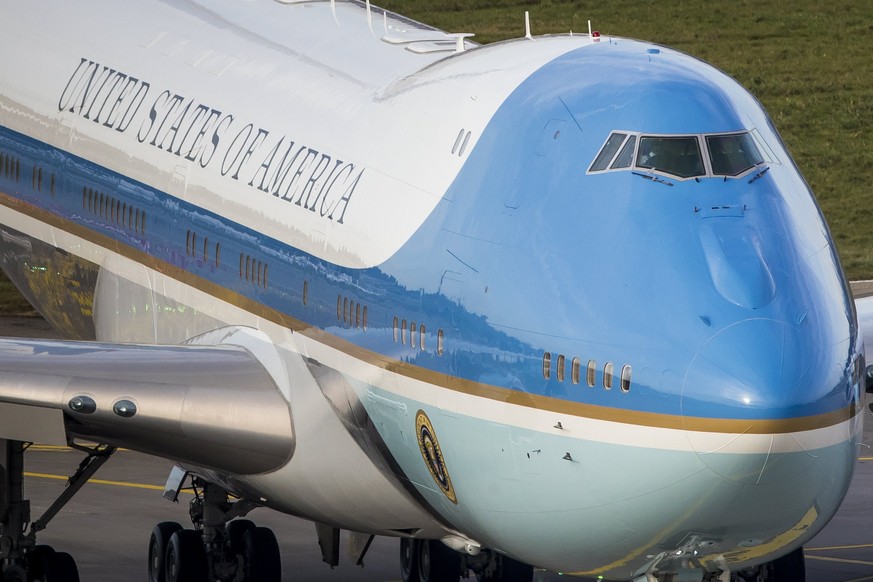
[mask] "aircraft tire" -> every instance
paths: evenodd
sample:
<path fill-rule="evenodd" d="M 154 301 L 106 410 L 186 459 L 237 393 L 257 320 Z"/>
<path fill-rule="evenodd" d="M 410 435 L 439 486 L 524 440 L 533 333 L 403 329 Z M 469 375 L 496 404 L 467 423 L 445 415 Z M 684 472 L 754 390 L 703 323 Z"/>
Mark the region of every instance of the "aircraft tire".
<path fill-rule="evenodd" d="M 35 580 L 42 580 L 45 575 L 48 558 L 56 552 L 50 545 L 36 545 L 33 549 L 29 551 L 27 556 L 28 566 L 28 572 L 30 577 Z"/>
<path fill-rule="evenodd" d="M 281 559 L 279 547 L 274 533 L 269 528 L 261 527 L 256 527 L 244 533 L 243 540 L 245 570 L 245 580 L 249 582 L 281 582 Z"/>
<path fill-rule="evenodd" d="M 160 522 L 154 528 L 150 537 L 148 558 L 149 570 L 149 582 L 165 582 L 165 561 L 167 548 L 170 538 L 174 533 L 183 529 L 181 525 L 175 522 Z"/>
<path fill-rule="evenodd" d="M 458 582 L 460 575 L 460 555 L 438 540 L 420 540 L 417 544 L 419 550 L 417 557 L 418 568 L 417 569 L 420 582 Z"/>
<path fill-rule="evenodd" d="M 50 555 L 46 561 L 44 582 L 80 582 L 77 566 L 73 558 L 69 553 L 63 552 L 55 552 Z"/>
<path fill-rule="evenodd" d="M 166 582 L 208 582 L 208 567 L 205 549 L 200 532 L 193 530 L 181 530 L 172 534 L 168 543 L 165 564 Z"/>
<path fill-rule="evenodd" d="M 499 556 L 497 569 L 493 574 L 489 575 L 481 574 L 477 575 L 477 582 L 532 582 L 533 578 L 533 567 L 506 556 Z"/>
<path fill-rule="evenodd" d="M 243 554 L 244 550 L 243 540 L 246 533 L 257 526 L 252 521 L 244 519 L 237 519 L 227 523 L 225 527 L 229 548 L 234 555 L 239 554 Z"/>
<path fill-rule="evenodd" d="M 24 568 L 18 565 L 12 564 L 14 565 L 7 566 L 3 571 L 3 582 L 28 582 L 28 575 Z"/>
<path fill-rule="evenodd" d="M 802 547 L 786 555 L 771 562 L 771 575 L 766 582 L 805 582 L 805 561 Z"/>
<path fill-rule="evenodd" d="M 419 582 L 419 575 L 417 569 L 417 556 L 419 551 L 418 546 L 421 542 L 411 538 L 400 538 L 400 569 L 402 582 Z"/>

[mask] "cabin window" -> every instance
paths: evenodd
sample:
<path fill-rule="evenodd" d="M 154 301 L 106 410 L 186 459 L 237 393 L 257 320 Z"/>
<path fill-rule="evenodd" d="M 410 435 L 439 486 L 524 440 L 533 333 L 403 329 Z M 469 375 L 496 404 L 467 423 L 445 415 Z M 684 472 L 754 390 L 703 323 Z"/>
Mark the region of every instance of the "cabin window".
<path fill-rule="evenodd" d="M 50 191 L 53 196 L 55 195 L 56 191 L 56 175 L 52 172 L 50 183 Z"/>
<path fill-rule="evenodd" d="M 396 344 L 398 342 L 399 328 L 399 321 L 397 316 L 394 316 L 393 321 L 393 340 Z"/>
<path fill-rule="evenodd" d="M 571 380 L 573 384 L 579 384 L 581 380 L 581 360 L 577 357 L 573 357 L 571 364 Z"/>
<path fill-rule="evenodd" d="M 308 300 L 308 282 L 306 279 L 303 284 L 303 292 L 302 296 L 303 304 L 307 306 Z"/>
<path fill-rule="evenodd" d="M 437 352 L 440 357 L 444 354 L 444 331 L 439 328 L 437 336 Z"/>
<path fill-rule="evenodd" d="M 208 261 L 208 237 L 204 237 L 203 250 L 203 259 L 204 261 Z"/>
<path fill-rule="evenodd" d="M 765 162 L 751 135 L 747 133 L 724 135 L 711 135 L 706 137 L 713 175 L 737 176 Z"/>
<path fill-rule="evenodd" d="M 589 360 L 588 362 L 586 374 L 586 382 L 589 387 L 594 387 L 596 383 L 596 360 Z"/>
<path fill-rule="evenodd" d="M 364 331 L 366 331 L 368 327 L 368 310 L 367 306 L 363 306 L 362 317 L 362 326 Z"/>
<path fill-rule="evenodd" d="M 423 352 L 426 348 L 425 343 L 426 333 L 426 329 L 424 324 L 423 323 L 420 327 L 420 348 Z"/>
<path fill-rule="evenodd" d="M 622 392 L 626 393 L 630 391 L 632 374 L 632 369 L 630 365 L 626 365 L 622 367 L 621 378 L 621 382 L 620 386 Z"/>
<path fill-rule="evenodd" d="M 604 366 L 603 373 L 603 387 L 608 390 L 612 388 L 613 382 L 613 377 L 614 367 L 611 362 L 607 362 Z"/>
<path fill-rule="evenodd" d="M 220 250 L 221 252 L 220 242 L 217 242 L 215 246 L 215 266 L 219 268 L 220 262 Z"/>
<path fill-rule="evenodd" d="M 411 347 L 415 348 L 417 344 L 417 327 L 415 322 L 411 322 L 410 327 L 410 343 Z"/>
<path fill-rule="evenodd" d="M 406 345 L 407 341 L 407 322 L 404 318 L 401 323 L 401 343 L 405 345 Z"/>
<path fill-rule="evenodd" d="M 348 298 L 344 298 L 343 301 L 343 313 L 342 320 L 347 323 L 349 320 Z"/>
<path fill-rule="evenodd" d="M 360 327 L 361 315 L 361 305 L 359 302 L 355 307 L 355 328 Z"/>
<path fill-rule="evenodd" d="M 557 359 L 557 365 L 556 374 L 558 382 L 563 382 L 565 377 L 565 355 L 559 355 Z"/>
<path fill-rule="evenodd" d="M 545 352 L 543 356 L 542 369 L 543 377 L 548 380 L 551 374 L 551 352 Z"/>

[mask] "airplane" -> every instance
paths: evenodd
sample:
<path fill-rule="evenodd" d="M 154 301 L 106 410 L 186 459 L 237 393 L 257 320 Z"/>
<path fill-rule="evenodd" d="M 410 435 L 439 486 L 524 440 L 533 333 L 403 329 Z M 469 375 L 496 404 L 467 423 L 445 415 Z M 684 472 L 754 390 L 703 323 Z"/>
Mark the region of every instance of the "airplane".
<path fill-rule="evenodd" d="M 728 75 L 690 56 L 652 43 L 589 33 L 537 36 L 484 45 L 358 1 L 24 2 L 5 5 L 0 36 L 0 265 L 29 301 L 66 340 L 0 340 L 0 508 L 0 553 L 5 580 L 79 580 L 74 557 L 37 543 L 37 535 L 119 446 L 172 459 L 165 497 L 193 487 L 192 525 L 157 523 L 148 544 L 150 581 L 281 580 L 276 534 L 242 517 L 261 506 L 312 520 L 325 562 L 338 564 L 340 530 L 349 530 L 358 564 L 375 535 L 398 537 L 403 581 L 530 581 L 534 567 L 603 580 L 802 581 L 804 545 L 835 515 L 853 475 L 866 379 L 863 333 L 832 239 L 816 200 L 760 103 Z M 23 455 L 31 442 L 73 445 L 85 455 L 63 495 L 36 520 L 23 493 Z"/>

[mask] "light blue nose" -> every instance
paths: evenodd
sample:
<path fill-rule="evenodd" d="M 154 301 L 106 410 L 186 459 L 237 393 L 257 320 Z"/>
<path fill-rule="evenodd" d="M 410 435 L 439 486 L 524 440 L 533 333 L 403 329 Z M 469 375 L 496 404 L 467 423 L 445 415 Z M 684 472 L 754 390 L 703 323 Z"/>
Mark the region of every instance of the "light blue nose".
<path fill-rule="evenodd" d="M 811 470 L 817 461 L 818 432 L 808 433 L 823 422 L 819 415 L 809 415 L 821 393 L 833 399 L 833 390 L 816 391 L 815 387 L 830 378 L 832 382 L 841 377 L 836 359 L 828 360 L 808 349 L 808 329 L 770 319 L 754 318 L 738 322 L 723 329 L 711 337 L 694 357 L 685 374 L 681 407 L 688 437 L 701 462 L 726 479 L 745 484 L 769 484 L 793 479 Z M 829 367 L 832 373 L 823 373 L 822 366 Z"/>

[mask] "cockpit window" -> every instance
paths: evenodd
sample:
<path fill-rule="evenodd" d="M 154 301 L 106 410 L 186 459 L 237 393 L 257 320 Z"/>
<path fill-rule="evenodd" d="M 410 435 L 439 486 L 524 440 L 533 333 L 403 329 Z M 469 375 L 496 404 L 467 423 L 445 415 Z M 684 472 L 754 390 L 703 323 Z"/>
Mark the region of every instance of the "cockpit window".
<path fill-rule="evenodd" d="M 641 136 L 636 161 L 636 166 L 641 168 L 655 170 L 685 178 L 701 176 L 706 175 L 701 155 L 698 139 L 694 136 L 672 137 L 653 137 Z"/>
<path fill-rule="evenodd" d="M 753 131 L 722 134 L 670 135 L 646 135 L 631 131 L 612 131 L 589 168 L 588 173 L 634 169 L 649 173 L 659 173 L 681 180 L 705 177 L 739 177 L 764 164 L 778 163 L 761 137 Z"/>
<path fill-rule="evenodd" d="M 609 167 L 609 163 L 612 159 L 626 137 L 626 133 L 612 133 L 591 166 L 589 171 L 593 172 L 605 170 Z"/>
<path fill-rule="evenodd" d="M 620 153 L 611 167 L 613 169 L 620 169 L 629 168 L 633 160 L 633 156 L 635 148 L 637 135 L 630 135 Z"/>
<path fill-rule="evenodd" d="M 709 151 L 713 175 L 736 176 L 759 164 L 765 162 L 753 139 L 748 133 L 724 135 L 713 135 L 705 137 Z"/>

